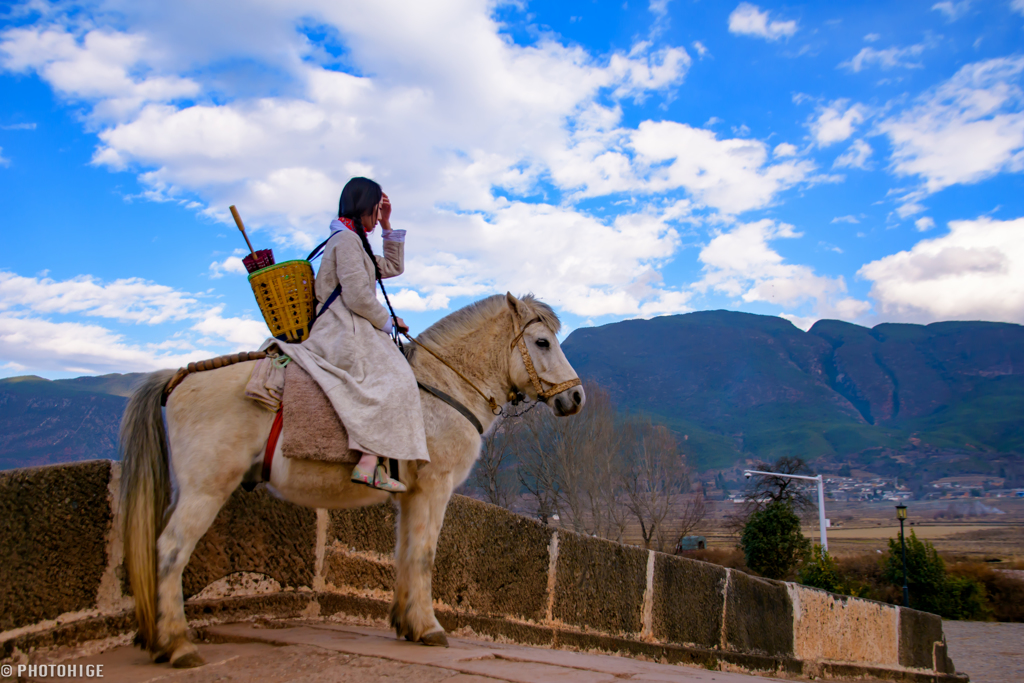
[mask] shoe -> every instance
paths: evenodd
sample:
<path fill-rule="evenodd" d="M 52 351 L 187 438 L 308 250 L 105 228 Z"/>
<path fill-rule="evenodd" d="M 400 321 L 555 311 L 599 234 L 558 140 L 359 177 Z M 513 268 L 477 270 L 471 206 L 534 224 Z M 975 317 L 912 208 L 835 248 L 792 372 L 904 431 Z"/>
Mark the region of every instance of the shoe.
<path fill-rule="evenodd" d="M 351 482 L 360 484 L 391 493 L 401 493 L 407 490 L 404 484 L 397 480 L 391 478 L 388 473 L 388 469 L 378 458 L 378 463 L 371 474 L 359 469 L 358 465 L 353 469 L 352 473 Z"/>

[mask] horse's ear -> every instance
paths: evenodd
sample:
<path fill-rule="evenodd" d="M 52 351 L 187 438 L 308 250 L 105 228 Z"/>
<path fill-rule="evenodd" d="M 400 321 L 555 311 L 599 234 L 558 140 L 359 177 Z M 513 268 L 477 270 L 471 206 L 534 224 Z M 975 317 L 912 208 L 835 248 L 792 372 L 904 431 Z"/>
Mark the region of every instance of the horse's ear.
<path fill-rule="evenodd" d="M 509 309 L 515 314 L 522 317 L 522 305 L 520 301 L 509 292 L 506 292 L 506 299 Z"/>

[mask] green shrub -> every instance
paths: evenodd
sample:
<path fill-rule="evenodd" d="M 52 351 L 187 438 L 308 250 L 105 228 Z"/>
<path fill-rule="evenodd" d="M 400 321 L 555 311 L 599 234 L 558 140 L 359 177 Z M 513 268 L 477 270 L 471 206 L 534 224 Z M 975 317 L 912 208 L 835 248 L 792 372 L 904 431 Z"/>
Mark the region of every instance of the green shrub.
<path fill-rule="evenodd" d="M 984 586 L 974 579 L 966 576 L 948 576 L 944 562 L 930 542 L 918 539 L 912 529 L 910 535 L 906 540 L 907 581 L 911 607 L 950 619 L 985 619 L 988 615 Z M 882 576 L 884 580 L 900 588 L 904 583 L 902 552 L 899 538 L 889 540 L 889 554 L 885 559 Z"/>
<path fill-rule="evenodd" d="M 834 593 L 859 597 L 867 597 L 870 591 L 868 587 L 854 580 L 843 571 L 836 559 L 832 556 L 819 545 L 815 544 L 811 552 L 798 571 L 798 582 L 809 587 L 819 588 Z"/>
<path fill-rule="evenodd" d="M 844 579 L 834 558 L 819 545 L 815 544 L 808 558 L 799 569 L 798 576 L 799 583 L 811 587 L 818 588 L 835 593 L 842 593 Z"/>
<path fill-rule="evenodd" d="M 951 576 L 970 579 L 984 586 L 985 594 L 992 617 L 1001 622 L 1024 622 L 1024 580 L 1019 579 L 1008 572 L 997 569 L 985 562 L 967 561 L 954 564 L 947 569 Z"/>
<path fill-rule="evenodd" d="M 800 522 L 789 501 L 776 501 L 769 504 L 763 509 L 753 513 L 743 528 L 740 545 L 743 549 L 747 566 L 755 572 L 771 579 L 783 579 L 809 550 L 809 543 L 800 530 Z"/>

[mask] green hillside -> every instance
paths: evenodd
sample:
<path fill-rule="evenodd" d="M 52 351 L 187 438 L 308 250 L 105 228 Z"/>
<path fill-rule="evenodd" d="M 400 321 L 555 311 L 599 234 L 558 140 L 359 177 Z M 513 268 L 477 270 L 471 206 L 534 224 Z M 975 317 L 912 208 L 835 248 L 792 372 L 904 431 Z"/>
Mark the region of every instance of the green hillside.
<path fill-rule="evenodd" d="M 807 333 L 780 318 L 725 311 L 709 311 L 574 330 L 562 347 L 580 375 L 603 384 L 622 408 L 648 413 L 675 430 L 691 460 L 701 469 L 722 468 L 749 457 L 771 460 L 783 455 L 835 458 L 904 447 L 913 438 L 933 447 L 1002 451 L 1024 450 L 1021 410 L 1024 405 L 1024 327 L 1007 323 L 953 322 L 928 325 L 884 324 L 871 329 L 839 321 L 820 321 Z"/>
<path fill-rule="evenodd" d="M 34 376 L 0 379 L 0 469 L 49 464 L 99 458 L 116 459 L 117 432 L 129 389 L 142 374 L 76 378 L 71 380 L 50 381 Z"/>

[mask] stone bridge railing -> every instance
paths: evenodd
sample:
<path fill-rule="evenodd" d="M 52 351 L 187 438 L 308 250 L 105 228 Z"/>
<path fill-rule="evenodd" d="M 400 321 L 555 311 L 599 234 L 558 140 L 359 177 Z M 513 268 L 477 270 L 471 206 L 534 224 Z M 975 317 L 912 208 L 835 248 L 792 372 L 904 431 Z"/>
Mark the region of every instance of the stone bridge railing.
<path fill-rule="evenodd" d="M 935 615 L 759 578 L 713 565 L 560 531 L 493 506 L 456 495 L 449 506 L 437 552 L 433 591 L 438 618 L 447 630 L 541 646 L 619 652 L 661 661 L 785 676 L 864 677 L 909 681 L 961 681 L 946 653 L 941 621 Z M 116 496 L 120 465 L 105 461 L 0 472 L 0 660 L 26 661 L 89 642 L 92 649 L 129 641 L 135 628 L 131 597 L 124 578 Z M 237 490 L 197 548 L 183 578 L 189 619 L 195 625 L 262 617 L 330 618 L 335 615 L 386 620 L 392 594 L 395 511 L 387 505 L 348 511 L 309 510 L 276 500 L 260 487 L 251 493 Z"/>

